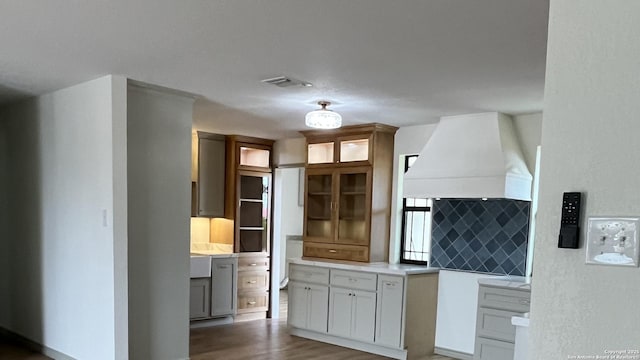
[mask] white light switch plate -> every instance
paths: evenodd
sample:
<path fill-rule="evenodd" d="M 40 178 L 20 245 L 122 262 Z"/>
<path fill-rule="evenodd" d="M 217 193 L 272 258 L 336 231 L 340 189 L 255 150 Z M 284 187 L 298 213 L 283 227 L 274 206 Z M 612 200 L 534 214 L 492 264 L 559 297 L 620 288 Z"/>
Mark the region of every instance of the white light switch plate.
<path fill-rule="evenodd" d="M 638 241 L 638 231 L 640 228 L 640 218 L 630 217 L 611 218 L 601 217 L 589 217 L 588 222 L 586 249 L 586 262 L 589 264 L 594 264 L 620 266 L 638 266 L 638 256 L 639 252 Z"/>

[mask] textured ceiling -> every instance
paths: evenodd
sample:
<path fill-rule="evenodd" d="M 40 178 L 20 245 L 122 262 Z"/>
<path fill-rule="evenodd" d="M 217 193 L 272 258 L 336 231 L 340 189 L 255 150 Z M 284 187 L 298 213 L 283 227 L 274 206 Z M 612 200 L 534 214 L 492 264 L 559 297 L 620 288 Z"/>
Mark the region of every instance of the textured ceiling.
<path fill-rule="evenodd" d="M 548 12 L 548 0 L 268 0 L 167 1 L 77 0 L 51 1 L 5 0 L 0 3 L 0 102 L 8 102 L 27 95 L 41 94 L 108 74 L 119 74 L 138 80 L 202 95 L 195 108 L 194 126 L 202 130 L 277 138 L 296 136 L 304 127 L 304 113 L 317 108 L 316 101 L 326 99 L 335 103 L 330 108 L 341 113 L 345 124 L 378 122 L 401 126 L 436 122 L 440 116 L 485 111 L 501 111 L 512 115 L 542 110 Z M 314 83 L 312 88 L 281 88 L 263 84 L 260 79 L 284 75 Z"/>

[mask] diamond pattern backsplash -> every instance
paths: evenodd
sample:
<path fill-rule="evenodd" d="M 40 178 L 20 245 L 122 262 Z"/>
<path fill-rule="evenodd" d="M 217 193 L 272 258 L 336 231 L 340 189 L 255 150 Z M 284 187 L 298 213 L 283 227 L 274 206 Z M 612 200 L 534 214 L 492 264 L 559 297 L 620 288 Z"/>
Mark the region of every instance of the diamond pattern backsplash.
<path fill-rule="evenodd" d="M 433 202 L 432 242 L 431 265 L 443 268 L 492 273 L 524 276 L 525 270 L 529 223 L 530 202 L 514 200 L 498 199 L 491 199 L 484 201 L 480 199 L 442 199 Z"/>

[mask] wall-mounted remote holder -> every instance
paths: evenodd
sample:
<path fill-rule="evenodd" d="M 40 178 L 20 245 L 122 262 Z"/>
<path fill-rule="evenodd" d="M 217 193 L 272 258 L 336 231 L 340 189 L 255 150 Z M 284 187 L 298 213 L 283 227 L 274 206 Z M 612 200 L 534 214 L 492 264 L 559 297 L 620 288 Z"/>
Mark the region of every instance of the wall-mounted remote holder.
<path fill-rule="evenodd" d="M 575 249 L 579 248 L 580 218 L 580 214 L 581 192 L 565 192 L 563 195 L 562 211 L 561 224 L 558 243 L 558 248 L 566 248 Z"/>

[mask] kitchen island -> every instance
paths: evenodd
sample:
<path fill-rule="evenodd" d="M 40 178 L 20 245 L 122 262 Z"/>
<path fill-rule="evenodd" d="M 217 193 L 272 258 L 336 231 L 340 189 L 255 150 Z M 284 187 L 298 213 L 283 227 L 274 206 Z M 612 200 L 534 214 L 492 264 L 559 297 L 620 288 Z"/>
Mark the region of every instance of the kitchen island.
<path fill-rule="evenodd" d="M 398 359 L 419 358 L 432 353 L 434 348 L 437 298 L 439 269 L 414 265 L 295 259 L 290 264 L 289 303 L 288 323 L 290 334 Z"/>

